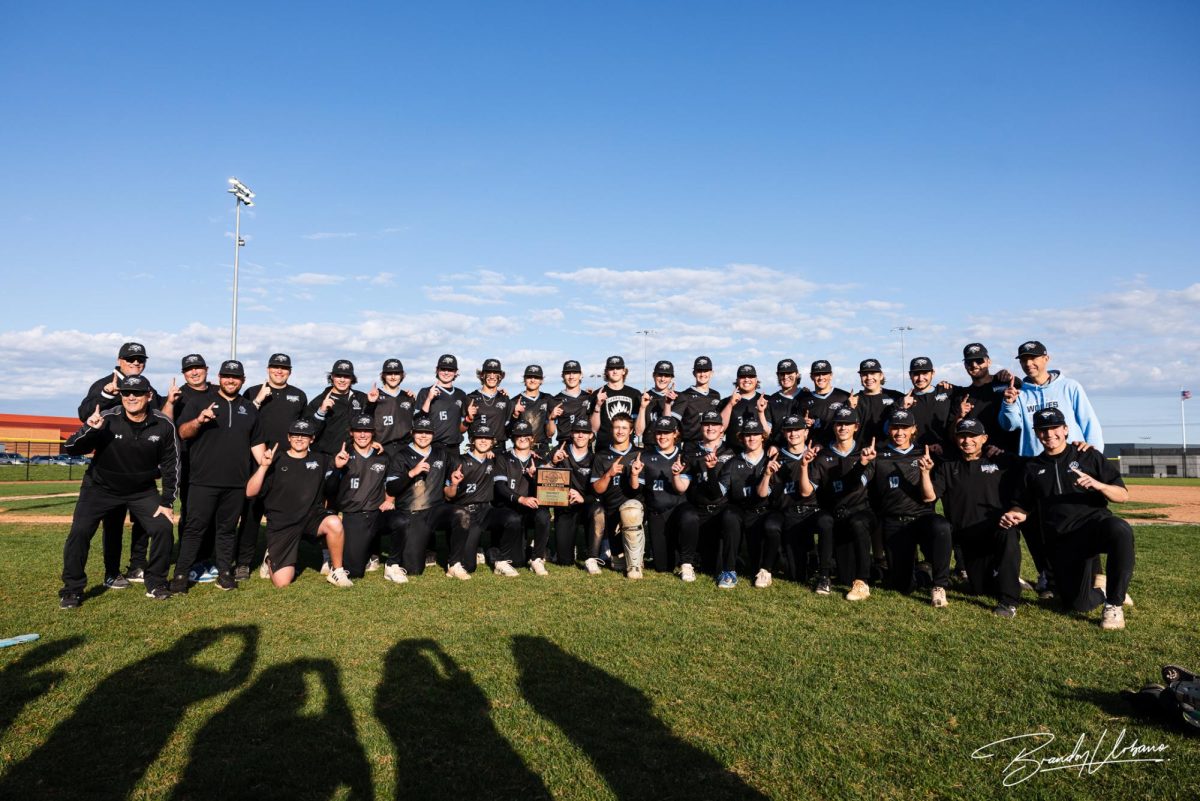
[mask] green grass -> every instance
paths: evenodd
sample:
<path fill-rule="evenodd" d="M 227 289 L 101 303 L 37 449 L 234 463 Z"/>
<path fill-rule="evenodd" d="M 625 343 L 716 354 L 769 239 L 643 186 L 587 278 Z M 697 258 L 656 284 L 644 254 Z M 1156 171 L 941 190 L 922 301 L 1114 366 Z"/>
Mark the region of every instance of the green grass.
<path fill-rule="evenodd" d="M 1188 486 L 1200 486 L 1200 478 L 1190 477 L 1186 478 L 1180 477 L 1153 478 L 1141 477 L 1125 477 L 1123 482 L 1127 485 Z"/>
<path fill-rule="evenodd" d="M 9 484 L 0 484 L 0 506 L 3 498 L 13 496 L 40 495 L 78 492 L 81 483 L 77 480 L 73 482 L 38 483 L 33 481 Z"/>
<path fill-rule="evenodd" d="M 400 588 L 371 573 L 351 590 L 335 590 L 311 569 L 283 592 L 256 578 L 232 594 L 204 585 L 162 604 L 145 599 L 138 590 L 93 592 L 79 611 L 56 609 L 64 526 L 0 525 L 0 635 L 39 631 L 41 643 L 0 650 L 0 798 L 288 798 L 845 798 L 1195 798 L 1200 741 L 1128 713 L 1117 693 L 1157 679 L 1161 663 L 1198 661 L 1200 638 L 1194 621 L 1200 576 L 1180 554 L 1193 553 L 1200 527 L 1139 526 L 1133 609 L 1125 633 L 1101 632 L 1096 623 L 1029 601 L 1013 622 L 994 618 L 988 601 L 950 593 L 951 607 L 934 611 L 923 594 L 908 598 L 881 590 L 857 605 L 784 582 L 756 591 L 744 580 L 732 592 L 651 574 L 639 584 L 560 567 L 547 578 L 505 580 L 481 573 L 464 584 L 431 572 Z M 972 752 L 991 741 L 1043 728 L 1056 732 L 1065 755 L 1078 735 L 1126 730 L 1144 743 L 1167 743 L 1167 764 L 1109 765 L 1093 774 L 1043 773 L 1011 791 L 1001 787 L 1002 764 L 971 759 Z M 98 537 L 88 568 L 92 584 L 102 575 Z"/>
<path fill-rule="evenodd" d="M 9 481 L 43 481 L 80 480 L 86 470 L 86 465 L 0 465 L 0 482 Z"/>

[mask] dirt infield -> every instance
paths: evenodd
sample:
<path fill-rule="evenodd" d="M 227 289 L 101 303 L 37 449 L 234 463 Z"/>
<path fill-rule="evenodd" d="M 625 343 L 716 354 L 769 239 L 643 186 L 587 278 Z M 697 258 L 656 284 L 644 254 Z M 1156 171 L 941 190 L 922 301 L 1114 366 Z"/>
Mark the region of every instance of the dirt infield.
<path fill-rule="evenodd" d="M 1164 508 L 1151 510 L 1166 515 L 1165 520 L 1171 522 L 1200 524 L 1200 487 L 1188 486 L 1133 485 L 1128 487 L 1131 501 L 1146 503 L 1162 504 Z M 1146 522 L 1162 522 L 1158 520 Z"/>

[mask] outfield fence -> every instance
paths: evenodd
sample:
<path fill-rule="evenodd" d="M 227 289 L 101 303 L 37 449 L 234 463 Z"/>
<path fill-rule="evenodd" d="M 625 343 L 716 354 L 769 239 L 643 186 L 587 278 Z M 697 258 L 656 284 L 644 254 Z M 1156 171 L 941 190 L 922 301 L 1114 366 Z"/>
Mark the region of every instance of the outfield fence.
<path fill-rule="evenodd" d="M 0 481 L 25 481 L 76 480 L 81 478 L 88 465 L 76 463 L 77 457 L 66 457 L 61 450 L 64 439 L 18 439 L 6 438 L 3 443 L 4 449 L 0 454 L 0 459 L 14 455 L 24 460 L 19 464 L 0 464 Z M 39 457 L 72 459 L 70 463 L 47 461 L 33 462 Z"/>

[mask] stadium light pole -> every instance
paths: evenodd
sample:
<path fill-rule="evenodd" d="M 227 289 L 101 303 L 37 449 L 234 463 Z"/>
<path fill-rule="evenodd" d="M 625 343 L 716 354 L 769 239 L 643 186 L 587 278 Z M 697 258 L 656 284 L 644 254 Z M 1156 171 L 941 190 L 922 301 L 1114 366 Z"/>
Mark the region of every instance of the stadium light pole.
<path fill-rule="evenodd" d="M 643 336 L 643 391 L 649 390 L 648 367 L 648 336 L 660 333 L 656 330 L 647 330 L 636 331 L 635 333 Z"/>
<path fill-rule="evenodd" d="M 899 332 L 900 340 L 900 352 L 902 364 L 901 371 L 903 381 L 903 376 L 907 376 L 907 371 L 905 368 L 905 333 L 913 330 L 911 326 L 904 325 L 890 329 L 891 332 Z M 911 379 L 909 385 L 911 389 Z"/>
<path fill-rule="evenodd" d="M 237 335 L 238 299 L 239 264 L 240 248 L 246 243 L 240 236 L 240 210 L 242 206 L 252 207 L 255 194 L 235 177 L 231 177 L 229 181 L 230 187 L 227 191 L 235 196 L 235 252 L 232 299 L 232 315 L 230 359 L 236 359 Z"/>

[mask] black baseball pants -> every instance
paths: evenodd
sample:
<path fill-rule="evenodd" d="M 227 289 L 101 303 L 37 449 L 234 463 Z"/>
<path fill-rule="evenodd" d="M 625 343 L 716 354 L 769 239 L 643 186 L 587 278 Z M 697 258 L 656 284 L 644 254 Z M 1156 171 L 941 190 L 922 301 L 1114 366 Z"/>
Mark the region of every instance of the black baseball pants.
<path fill-rule="evenodd" d="M 931 513 L 912 517 L 887 516 L 882 519 L 882 529 L 888 562 L 886 581 L 888 588 L 905 593 L 913 592 L 914 587 L 914 574 L 918 545 L 933 569 L 933 586 L 946 589 L 949 585 L 952 544 L 952 528 L 947 520 L 939 515 Z"/>
<path fill-rule="evenodd" d="M 218 571 L 224 573 L 232 573 L 238 521 L 245 499 L 244 487 L 215 487 L 191 485 L 188 490 L 189 506 L 188 518 L 180 536 L 180 548 L 174 573 L 175 578 L 186 578 L 189 571 L 199 558 L 207 530 L 211 528 L 216 532 L 214 550 Z"/>
<path fill-rule="evenodd" d="M 818 539 L 825 537 L 831 540 L 835 556 L 838 583 L 849 586 L 854 580 L 870 581 L 871 564 L 872 532 L 876 526 L 876 521 L 869 509 L 853 510 L 836 509 L 832 512 L 822 511 L 817 513 L 815 522 L 818 532 Z"/>
<path fill-rule="evenodd" d="M 822 578 L 830 578 L 834 566 L 832 529 L 824 530 L 817 526 L 817 506 L 790 505 L 783 510 L 782 529 L 782 540 L 786 560 L 785 571 L 788 579 L 799 582 L 808 578 L 808 554 L 812 550 L 815 537 L 818 560 L 818 575 Z"/>
<path fill-rule="evenodd" d="M 655 572 L 673 572 L 676 565 L 675 558 L 677 552 L 679 565 L 690 564 L 696 567 L 698 558 L 699 520 L 695 509 L 687 502 L 680 502 L 668 510 L 649 510 L 646 521 Z"/>
<path fill-rule="evenodd" d="M 1081 612 L 1089 611 L 1103 603 L 1122 606 L 1131 579 L 1135 560 L 1134 534 L 1130 525 L 1121 518 L 1111 516 L 1089 522 L 1071 532 L 1061 533 L 1047 531 L 1047 553 L 1055 578 L 1057 591 L 1063 608 Z M 1107 582 L 1105 593 L 1093 587 L 1092 563 L 1101 554 L 1107 554 Z"/>
<path fill-rule="evenodd" d="M 173 525 L 167 517 L 155 514 L 161 503 L 161 497 L 154 489 L 132 495 L 117 495 L 95 485 L 85 475 L 73 516 L 72 524 L 64 546 L 61 596 L 70 593 L 82 593 L 86 586 L 86 564 L 92 538 L 103 520 L 115 510 L 124 516 L 126 507 L 147 534 L 148 558 L 145 568 L 145 585 L 147 592 L 165 584 L 173 543 Z"/>

